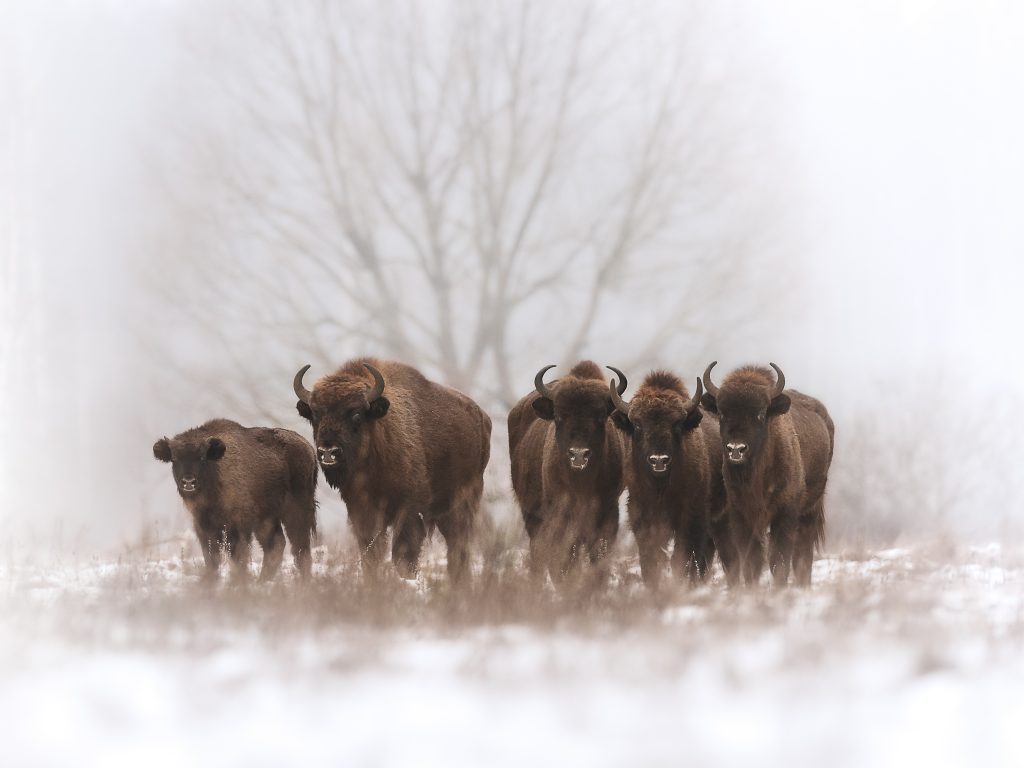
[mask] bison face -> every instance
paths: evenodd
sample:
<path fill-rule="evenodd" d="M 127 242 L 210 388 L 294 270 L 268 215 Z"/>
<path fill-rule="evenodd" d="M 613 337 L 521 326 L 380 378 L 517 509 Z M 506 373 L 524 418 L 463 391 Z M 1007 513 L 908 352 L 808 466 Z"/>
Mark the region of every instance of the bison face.
<path fill-rule="evenodd" d="M 543 383 L 543 375 L 552 366 L 548 366 L 536 375 L 535 384 L 540 395 L 531 403 L 539 418 L 554 422 L 555 432 L 555 441 L 559 455 L 563 457 L 572 471 L 581 472 L 596 463 L 604 450 L 606 422 L 614 407 L 603 384 L 599 380 L 567 378 L 552 389 Z"/>
<path fill-rule="evenodd" d="M 698 426 L 703 418 L 698 404 L 702 393 L 699 380 L 697 390 L 691 401 L 673 391 L 657 390 L 653 392 L 641 390 L 641 394 L 628 404 L 618 396 L 613 382 L 609 382 L 609 394 L 616 408 L 611 418 L 618 428 L 631 435 L 635 465 L 645 467 L 655 477 L 666 477 L 674 460 L 681 458 L 684 436 Z"/>
<path fill-rule="evenodd" d="M 788 412 L 790 405 L 790 397 L 782 392 L 786 380 L 780 369 L 772 363 L 779 377 L 774 386 L 752 384 L 748 381 L 735 382 L 729 379 L 719 389 L 710 381 L 710 371 L 716 363 L 712 363 L 705 371 L 704 384 L 708 392 L 703 396 L 702 405 L 708 410 L 719 415 L 721 436 L 725 458 L 730 465 L 741 466 L 753 462 L 760 453 L 768 434 L 770 420 Z"/>
<path fill-rule="evenodd" d="M 214 473 L 213 464 L 224 456 L 226 449 L 224 443 L 217 438 L 198 438 L 194 440 L 169 440 L 164 436 L 153 445 L 153 454 L 158 460 L 171 463 L 173 476 L 180 495 L 184 498 L 190 498 L 211 488 Z"/>
<path fill-rule="evenodd" d="M 299 399 L 297 405 L 298 413 L 311 422 L 319 464 L 323 467 L 328 482 L 335 486 L 358 456 L 370 424 L 375 420 L 385 417 L 391 402 L 383 396 L 384 382 L 381 373 L 371 365 L 364 364 L 374 378 L 374 384 L 367 387 L 359 381 L 316 387 L 312 393 L 302 388 L 302 376 L 309 366 L 304 367 L 296 376 L 294 386 Z"/>
<path fill-rule="evenodd" d="M 627 415 L 617 410 L 613 415 L 613 421 L 619 428 L 632 436 L 632 445 L 637 466 L 645 466 L 653 476 L 665 476 L 673 462 L 681 458 L 684 436 L 700 424 L 702 416 L 698 407 L 688 413 L 681 402 L 677 407 L 640 408 L 634 401 Z"/>

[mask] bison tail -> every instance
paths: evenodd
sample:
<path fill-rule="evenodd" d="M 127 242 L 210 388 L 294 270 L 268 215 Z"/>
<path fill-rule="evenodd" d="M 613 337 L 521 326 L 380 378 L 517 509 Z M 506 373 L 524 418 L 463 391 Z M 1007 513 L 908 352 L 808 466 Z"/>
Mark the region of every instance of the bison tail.
<path fill-rule="evenodd" d="M 814 511 L 807 523 L 811 528 L 810 534 L 814 553 L 819 556 L 823 550 L 825 538 L 825 525 L 824 504 L 822 499 L 815 506 Z"/>

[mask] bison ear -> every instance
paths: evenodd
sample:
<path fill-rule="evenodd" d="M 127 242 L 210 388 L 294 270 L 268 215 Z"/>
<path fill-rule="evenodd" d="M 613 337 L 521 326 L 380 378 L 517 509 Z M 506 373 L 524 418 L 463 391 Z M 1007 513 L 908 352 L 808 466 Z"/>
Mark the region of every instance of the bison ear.
<path fill-rule="evenodd" d="M 703 414 L 700 408 L 694 407 L 687 415 L 683 422 L 683 431 L 690 431 L 699 426 L 703 418 Z"/>
<path fill-rule="evenodd" d="M 633 426 L 627 415 L 616 409 L 611 413 L 611 419 L 617 428 L 630 435 L 633 431 Z"/>
<path fill-rule="evenodd" d="M 549 398 L 541 396 L 532 402 L 532 406 L 537 415 L 542 419 L 547 420 L 553 420 L 554 416 L 553 401 Z"/>
<path fill-rule="evenodd" d="M 371 403 L 367 410 L 368 417 L 372 419 L 382 418 L 388 411 L 390 406 L 390 402 L 386 397 L 380 396 Z"/>
<path fill-rule="evenodd" d="M 705 392 L 701 398 L 701 406 L 710 413 L 718 413 L 717 404 L 717 398 L 709 393 Z"/>
<path fill-rule="evenodd" d="M 164 462 L 172 462 L 172 457 L 171 448 L 167 438 L 163 437 L 153 445 L 153 453 L 155 458 Z"/>
<path fill-rule="evenodd" d="M 779 394 L 773 398 L 767 412 L 769 416 L 776 416 L 784 414 L 788 412 L 791 405 L 791 401 L 789 396 L 785 394 Z"/>
<path fill-rule="evenodd" d="M 296 404 L 296 408 L 299 414 L 304 418 L 312 422 L 312 412 L 310 406 L 306 402 L 299 400 Z"/>
<path fill-rule="evenodd" d="M 223 457 L 226 451 L 226 446 L 219 438 L 210 438 L 207 442 L 207 448 L 205 458 L 209 460 L 218 460 Z"/>

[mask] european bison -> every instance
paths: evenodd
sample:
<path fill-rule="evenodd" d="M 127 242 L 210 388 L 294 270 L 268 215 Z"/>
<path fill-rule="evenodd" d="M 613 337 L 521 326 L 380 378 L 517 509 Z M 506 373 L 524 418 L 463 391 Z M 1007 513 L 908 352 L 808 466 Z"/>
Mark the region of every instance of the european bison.
<path fill-rule="evenodd" d="M 399 575 L 414 578 L 423 542 L 436 525 L 447 543 L 449 577 L 459 583 L 468 575 L 470 542 L 482 495 L 484 470 L 489 460 L 491 420 L 472 399 L 458 391 L 430 381 L 412 367 L 396 362 L 362 358 L 347 362 L 334 373 L 321 378 L 309 392 L 301 381 L 309 366 L 300 369 L 292 381 L 299 413 L 311 422 L 319 461 L 327 482 L 341 493 L 369 575 L 375 575 L 382 560 L 387 529 L 392 531 L 392 560 Z"/>
<path fill-rule="evenodd" d="M 237 577 L 247 576 L 251 540 L 254 535 L 264 552 L 260 579 L 265 580 L 273 577 L 279 569 L 284 551 L 286 532 L 299 571 L 303 578 L 309 578 L 311 569 L 310 539 L 316 533 L 316 502 L 317 464 L 312 446 L 294 431 L 276 428 L 247 428 L 227 419 L 214 419 L 169 439 L 164 436 L 153 445 L 153 454 L 159 461 L 170 462 L 178 491 L 193 517 L 195 531 L 203 548 L 208 579 L 216 575 L 222 543 L 230 554 Z"/>
<path fill-rule="evenodd" d="M 797 584 L 810 585 L 814 548 L 822 543 L 824 532 L 824 493 L 834 445 L 834 425 L 822 402 L 793 390 L 784 393 L 785 377 L 780 368 L 772 363 L 777 379 L 764 367 L 746 366 L 732 372 L 718 388 L 711 379 L 712 362 L 704 372 L 702 406 L 720 416 L 724 482 L 728 499 L 728 535 L 722 560 L 731 584 L 738 580 L 740 568 L 746 584 L 756 583 L 763 568 L 766 538 L 769 546 L 768 561 L 776 585 L 786 585 L 791 567 Z"/>
<path fill-rule="evenodd" d="M 584 547 L 592 564 L 598 564 L 613 544 L 618 530 L 618 500 L 624 487 L 623 470 L 624 452 L 623 439 L 616 429 L 606 430 L 606 423 L 614 407 L 599 367 L 589 360 L 575 364 L 568 375 L 548 385 L 542 379 L 553 364 L 540 369 L 535 378 L 535 390 L 522 398 L 510 411 L 508 419 L 512 482 L 530 540 L 531 572 L 539 579 L 548 571 L 557 583 L 575 564 Z M 618 393 L 626 388 L 626 378 L 619 370 L 611 368 L 619 377 Z"/>
<path fill-rule="evenodd" d="M 720 514 L 724 505 L 724 491 L 721 487 L 721 470 L 716 472 L 712 462 L 721 463 L 716 434 L 704 426 L 700 402 L 703 391 L 699 378 L 693 398 L 680 378 L 669 371 L 654 371 L 647 376 L 627 405 L 610 382 L 609 392 L 616 409 L 611 418 L 617 427 L 632 438 L 627 472 L 628 518 L 638 544 L 643 579 L 650 587 L 657 587 L 664 570 L 669 541 L 674 540 L 672 567 L 678 579 L 688 575 L 690 582 L 705 578 L 715 550 L 710 528 L 713 515 Z"/>

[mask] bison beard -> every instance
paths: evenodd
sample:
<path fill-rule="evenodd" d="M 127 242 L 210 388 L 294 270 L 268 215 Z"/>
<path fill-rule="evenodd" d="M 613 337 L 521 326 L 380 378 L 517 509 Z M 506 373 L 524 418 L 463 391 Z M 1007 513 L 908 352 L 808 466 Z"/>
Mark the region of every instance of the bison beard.
<path fill-rule="evenodd" d="M 711 441 L 699 405 L 702 392 L 700 379 L 692 399 L 681 379 L 667 371 L 655 371 L 648 375 L 629 404 L 625 403 L 610 384 L 610 395 L 616 407 L 612 417 L 617 427 L 630 437 L 630 457 L 627 474 L 628 518 L 638 544 L 642 576 L 649 587 L 657 587 L 665 567 L 669 542 L 674 540 L 672 567 L 678 579 L 687 577 L 691 583 L 705 578 L 714 550 L 710 529 L 712 517 L 721 514 L 724 501 L 720 472 L 714 472 L 712 461 L 721 462 L 718 452 L 709 456 L 709 441 L 717 450 L 717 440 Z"/>
<path fill-rule="evenodd" d="M 558 583 L 577 565 L 585 549 L 591 563 L 600 567 L 595 571 L 599 582 L 605 577 L 605 556 L 614 542 L 618 529 L 618 499 L 623 489 L 623 441 L 617 430 L 605 428 L 613 407 L 600 368 L 590 360 L 576 364 L 565 377 L 547 386 L 542 379 L 549 365 L 535 376 L 535 390 L 522 398 L 508 414 L 512 483 L 530 541 L 531 573 L 542 580 L 547 572 Z M 620 392 L 626 388 L 626 377 L 612 368 L 619 377 Z"/>
<path fill-rule="evenodd" d="M 247 576 L 251 539 L 255 536 L 264 552 L 260 580 L 272 578 L 280 568 L 287 534 L 298 570 L 304 579 L 311 574 L 311 538 L 316 532 L 316 501 L 317 466 L 312 447 L 297 433 L 284 429 L 243 427 L 232 421 L 218 418 L 171 438 L 162 438 L 153 445 L 154 456 L 161 461 L 170 462 L 178 490 L 193 517 L 194 527 L 204 554 L 207 578 L 215 577 L 222 548 L 228 552 L 237 578 Z"/>
<path fill-rule="evenodd" d="M 791 568 L 798 585 L 810 585 L 814 549 L 821 544 L 824 533 L 824 494 L 834 446 L 834 425 L 825 407 L 818 400 L 793 390 L 785 391 L 785 376 L 773 362 L 777 381 L 766 368 L 750 366 L 733 371 L 718 388 L 711 379 L 712 362 L 702 376 L 706 392 L 701 402 L 708 411 L 719 414 L 723 479 L 728 500 L 725 525 L 715 525 L 716 538 L 730 585 L 742 578 L 749 585 L 757 582 L 762 571 L 767 547 L 769 565 L 776 585 L 786 585 Z"/>
<path fill-rule="evenodd" d="M 489 417 L 465 394 L 426 379 L 417 370 L 401 363 L 363 358 L 347 362 L 339 370 L 319 380 L 309 392 L 301 382 L 308 365 L 299 371 L 293 382 L 299 413 L 311 422 L 318 457 L 329 485 L 339 490 L 361 550 L 364 571 L 373 578 L 380 569 L 388 530 L 392 537 L 392 561 L 400 576 L 415 577 L 423 542 L 436 526 L 447 543 L 449 574 L 453 582 L 461 582 L 468 576 L 470 539 L 477 519 L 483 487 L 483 473 L 489 459 L 491 423 Z"/>

